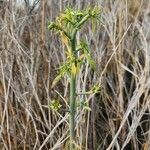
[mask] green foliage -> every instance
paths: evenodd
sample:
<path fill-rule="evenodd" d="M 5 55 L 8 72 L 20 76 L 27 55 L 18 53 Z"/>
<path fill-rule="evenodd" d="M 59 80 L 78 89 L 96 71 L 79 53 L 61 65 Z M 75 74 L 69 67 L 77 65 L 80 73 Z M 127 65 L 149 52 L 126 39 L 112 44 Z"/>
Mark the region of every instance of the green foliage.
<path fill-rule="evenodd" d="M 52 100 L 50 103 L 49 107 L 54 111 L 58 111 L 62 106 L 59 102 L 58 100 Z"/>
<path fill-rule="evenodd" d="M 49 30 L 54 30 L 60 34 L 62 42 L 64 43 L 67 49 L 66 53 L 67 57 L 66 62 L 60 67 L 58 75 L 54 80 L 52 84 L 53 88 L 57 82 L 63 77 L 67 74 L 69 81 L 70 79 L 70 102 L 69 106 L 70 118 L 70 150 L 74 149 L 75 145 L 75 112 L 77 107 L 76 100 L 76 78 L 78 73 L 80 69 L 81 64 L 85 61 L 89 63 L 94 70 L 95 68 L 95 64 L 90 54 L 89 47 L 87 43 L 82 41 L 79 45 L 77 45 L 76 38 L 77 33 L 82 27 L 89 19 L 96 20 L 100 19 L 99 18 L 100 12 L 99 7 L 93 7 L 95 8 L 88 7 L 87 9 L 83 10 L 74 10 L 70 8 L 68 8 L 62 13 L 57 17 L 55 22 L 51 22 L 48 26 Z M 50 106 L 53 110 L 57 110 L 62 106 L 56 101 L 52 101 Z M 91 110 L 87 103 L 85 101 L 81 101 L 80 104 L 81 107 L 86 110 Z M 94 86 L 91 90 L 90 92 L 92 93 L 96 93 L 100 90 L 98 86 Z M 78 51 L 82 51 L 83 52 L 79 53 L 81 55 L 77 55 Z M 77 49 L 75 48 L 80 47 Z"/>
<path fill-rule="evenodd" d="M 49 27 L 48 25 L 49 30 L 56 30 L 60 32 L 64 32 L 62 33 L 67 36 L 69 38 L 71 38 L 70 33 L 71 35 L 71 33 L 75 28 L 78 31 L 87 20 L 91 18 L 91 19 L 98 20 L 99 20 L 100 16 L 100 11 L 99 7 L 94 6 L 96 7 L 93 8 L 89 7 L 84 10 L 73 10 L 72 8 L 68 8 L 62 13 L 57 17 L 55 23 L 53 22 L 49 23 Z"/>
<path fill-rule="evenodd" d="M 70 76 L 70 72 L 71 66 L 69 65 L 71 65 L 69 61 L 67 61 L 60 67 L 59 72 L 55 79 L 53 80 L 51 88 L 53 88 L 57 83 L 58 82 L 62 79 L 61 78 L 65 76 L 66 75 Z"/>
<path fill-rule="evenodd" d="M 95 63 L 92 58 L 90 53 L 89 50 L 88 44 L 84 41 L 80 42 L 79 46 L 77 46 L 81 51 L 82 49 L 82 55 L 77 58 L 75 56 L 78 50 L 75 50 L 75 52 L 71 51 L 71 47 L 70 43 L 77 31 L 79 31 L 83 24 L 89 19 L 98 20 L 100 16 L 100 11 L 99 7 L 95 7 L 93 8 L 89 7 L 84 10 L 74 10 L 70 8 L 68 8 L 56 18 L 56 21 L 54 22 L 49 23 L 49 27 L 48 25 L 49 30 L 55 30 L 60 33 L 62 41 L 66 46 L 67 48 L 67 53 L 66 51 L 67 57 L 66 63 L 65 63 L 60 67 L 58 75 L 54 80 L 52 84 L 52 87 L 54 87 L 59 80 L 67 74 L 70 79 L 71 72 L 72 73 L 75 75 L 79 72 L 81 64 L 83 63 L 83 59 L 86 58 L 86 59 L 92 68 L 95 69 Z"/>
<path fill-rule="evenodd" d="M 90 89 L 91 93 L 96 94 L 100 92 L 100 85 L 99 84 L 95 84 L 91 89 L 91 91 Z"/>
<path fill-rule="evenodd" d="M 88 102 L 84 100 L 76 100 L 76 108 L 78 108 L 78 107 L 83 109 L 84 110 L 91 111 L 91 107 L 90 109 Z"/>
<path fill-rule="evenodd" d="M 80 43 L 79 50 L 80 48 L 83 52 L 83 55 L 82 53 L 81 58 L 86 58 L 87 62 L 89 63 L 93 70 L 94 69 L 95 70 L 96 69 L 96 65 L 94 61 L 91 56 L 90 52 L 89 48 L 90 49 L 88 45 L 85 41 L 81 41 Z"/>

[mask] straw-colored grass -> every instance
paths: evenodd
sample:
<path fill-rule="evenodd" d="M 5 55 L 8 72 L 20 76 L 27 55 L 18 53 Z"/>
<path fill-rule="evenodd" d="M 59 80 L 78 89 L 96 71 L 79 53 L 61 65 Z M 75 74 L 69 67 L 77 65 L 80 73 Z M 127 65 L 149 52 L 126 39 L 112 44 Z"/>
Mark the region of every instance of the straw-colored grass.
<path fill-rule="evenodd" d="M 93 84 L 98 83 L 101 85 L 101 93 L 93 96 L 85 96 L 84 98 L 89 104 L 91 111 L 82 111 L 78 110 L 76 113 L 76 149 L 85 150 L 150 150 L 150 27 L 150 3 L 146 0 L 99 0 L 65 1 L 59 0 L 55 1 L 43 0 L 35 0 L 34 6 L 29 6 L 24 0 L 22 5 L 18 6 L 15 0 L 0 2 L 0 99 L 0 150 L 54 150 L 58 149 L 63 150 L 68 149 L 69 143 L 69 128 L 68 119 L 69 113 L 64 111 L 68 106 L 68 89 L 69 84 L 67 78 L 63 79 L 51 90 L 51 85 L 53 80 L 57 74 L 57 70 L 61 64 L 66 58 L 65 51 L 65 47 L 60 41 L 57 35 L 47 30 L 48 22 L 56 17 L 58 13 L 65 9 L 68 5 L 73 5 L 73 7 L 82 9 L 88 5 L 98 5 L 102 8 L 101 21 L 101 25 L 97 25 L 94 33 L 89 22 L 77 37 L 78 42 L 81 37 L 88 41 L 97 67 L 95 71 L 91 70 L 88 64 L 82 66 L 77 83 L 77 92 L 84 92 L 89 90 Z M 55 99 L 59 100 L 63 108 L 57 112 L 52 111 L 48 106 L 50 101 Z"/>

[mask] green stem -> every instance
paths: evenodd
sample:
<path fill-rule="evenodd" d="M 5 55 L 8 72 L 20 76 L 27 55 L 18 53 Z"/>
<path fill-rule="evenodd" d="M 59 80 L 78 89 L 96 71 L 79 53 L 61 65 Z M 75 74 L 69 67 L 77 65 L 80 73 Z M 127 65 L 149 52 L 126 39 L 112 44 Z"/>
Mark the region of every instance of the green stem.
<path fill-rule="evenodd" d="M 90 15 L 88 13 L 77 25 L 76 27 L 79 28 L 89 19 Z"/>
<path fill-rule="evenodd" d="M 75 143 L 75 115 L 76 109 L 75 105 L 76 95 L 76 76 L 72 71 L 71 75 L 70 88 L 70 150 L 74 150 L 75 148 L 74 141 Z M 72 53 L 74 58 L 76 58 L 75 49 L 76 51 L 76 31 L 75 31 L 72 36 L 71 43 L 71 47 Z M 73 63 L 75 63 L 74 61 Z M 76 67 L 76 64 L 75 65 Z"/>
<path fill-rule="evenodd" d="M 75 110 L 76 112 L 75 107 L 75 100 L 76 96 L 75 98 L 76 94 L 76 78 L 72 73 L 71 77 L 70 90 L 70 150 L 74 150 L 75 135 Z"/>

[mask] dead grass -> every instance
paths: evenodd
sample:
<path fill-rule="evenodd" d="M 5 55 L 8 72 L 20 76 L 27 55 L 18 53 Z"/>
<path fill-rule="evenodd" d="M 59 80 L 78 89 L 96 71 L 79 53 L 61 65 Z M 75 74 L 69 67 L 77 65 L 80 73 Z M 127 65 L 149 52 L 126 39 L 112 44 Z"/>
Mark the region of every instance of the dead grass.
<path fill-rule="evenodd" d="M 68 150 L 68 113 L 63 110 L 67 108 L 68 102 L 68 81 L 65 79 L 61 80 L 54 89 L 51 89 L 51 84 L 57 73 L 57 69 L 65 59 L 65 48 L 56 35 L 48 31 L 47 27 L 49 20 L 53 20 L 53 18 L 67 6 L 71 4 L 76 8 L 82 8 L 89 4 L 96 4 L 102 6 L 102 24 L 96 26 L 96 32 L 93 33 L 89 24 L 77 38 L 84 38 L 89 42 L 94 59 L 97 65 L 97 69 L 93 73 L 88 64 L 82 66 L 77 83 L 77 92 L 85 92 L 95 83 L 101 83 L 101 93 L 94 96 L 79 96 L 79 99 L 87 99 L 92 110 L 88 112 L 79 110 L 77 111 L 76 130 L 76 135 L 77 149 L 96 150 L 149 150 L 150 148 L 150 51 L 150 3 L 145 0 L 122 0 L 106 1 L 102 0 L 98 2 L 94 1 L 91 3 L 87 0 L 74 2 L 70 1 L 41 1 L 35 0 L 35 6 L 29 8 L 28 4 L 17 7 L 16 1 L 0 2 L 0 92 L 0 149 L 5 150 L 36 150 L 49 149 L 53 150 L 57 149 Z M 58 99 L 63 106 L 63 109 L 56 113 L 51 110 L 47 107 L 52 99 Z"/>

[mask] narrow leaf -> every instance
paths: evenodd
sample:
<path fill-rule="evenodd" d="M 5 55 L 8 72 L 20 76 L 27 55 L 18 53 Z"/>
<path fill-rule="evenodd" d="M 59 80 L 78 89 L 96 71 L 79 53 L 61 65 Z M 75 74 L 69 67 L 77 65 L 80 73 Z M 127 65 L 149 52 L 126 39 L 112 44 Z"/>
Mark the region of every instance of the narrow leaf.
<path fill-rule="evenodd" d="M 60 73 L 59 76 L 58 74 L 54 80 L 53 80 L 51 88 L 52 88 L 59 82 L 62 77 L 62 75 Z"/>
<path fill-rule="evenodd" d="M 72 64 L 72 69 L 71 67 L 73 75 L 75 76 L 77 72 L 77 66 L 76 68 L 75 63 Z"/>

